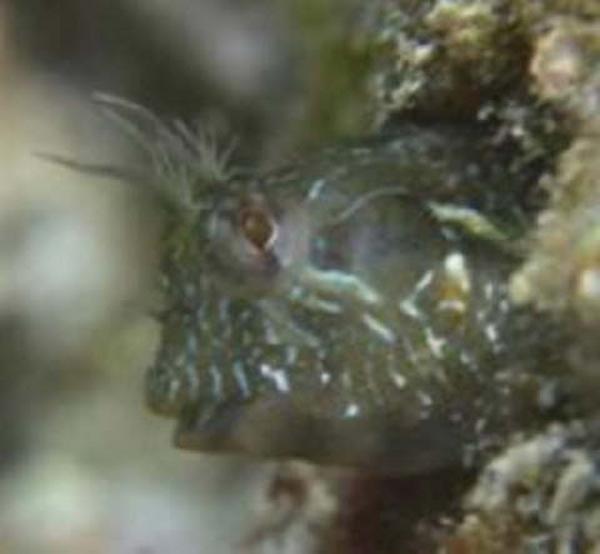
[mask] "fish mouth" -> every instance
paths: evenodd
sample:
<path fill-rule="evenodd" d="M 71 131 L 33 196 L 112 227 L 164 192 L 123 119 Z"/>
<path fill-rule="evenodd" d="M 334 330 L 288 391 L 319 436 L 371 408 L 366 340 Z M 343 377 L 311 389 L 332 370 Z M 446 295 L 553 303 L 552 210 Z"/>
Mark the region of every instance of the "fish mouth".
<path fill-rule="evenodd" d="M 240 454 L 259 459 L 298 459 L 322 465 L 348 467 L 389 475 L 406 476 L 426 473 L 461 465 L 465 440 L 463 430 L 449 420 L 431 415 L 419 421 L 408 422 L 395 414 L 359 417 L 321 418 L 300 407 L 297 401 L 285 398 L 274 397 L 267 399 L 223 402 L 201 409 L 186 409 L 180 415 L 174 438 L 175 445 L 179 448 L 217 454 Z"/>

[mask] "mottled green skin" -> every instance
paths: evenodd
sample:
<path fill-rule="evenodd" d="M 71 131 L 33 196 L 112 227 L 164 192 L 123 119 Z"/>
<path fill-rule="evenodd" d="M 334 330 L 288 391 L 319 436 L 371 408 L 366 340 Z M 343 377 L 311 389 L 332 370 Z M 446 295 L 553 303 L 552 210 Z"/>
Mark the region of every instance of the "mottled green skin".
<path fill-rule="evenodd" d="M 206 203 L 211 207 L 183 230 L 172 220 L 172 235 L 165 248 L 164 285 L 170 308 L 165 313 L 162 346 L 147 378 L 148 403 L 155 411 L 179 418 L 176 441 L 181 447 L 207 451 L 228 451 L 270 457 L 299 457 L 319 462 L 382 468 L 404 474 L 425 471 L 460 462 L 513 427 L 514 420 L 535 422 L 537 394 L 546 381 L 535 373 L 539 364 L 549 372 L 541 326 L 534 327 L 531 314 L 514 311 L 505 297 L 506 279 L 516 260 L 497 236 L 458 219 L 446 220 L 434 206 L 469 208 L 468 214 L 508 222 L 514 215 L 515 199 L 500 195 L 505 170 L 483 152 L 479 135 L 462 127 L 423 128 L 405 125 L 394 136 L 333 148 L 305 164 L 262 177 L 223 184 Z M 279 226 L 270 261 L 259 267 L 239 258 L 237 229 L 225 235 L 218 230 L 249 196 L 267 205 Z"/>

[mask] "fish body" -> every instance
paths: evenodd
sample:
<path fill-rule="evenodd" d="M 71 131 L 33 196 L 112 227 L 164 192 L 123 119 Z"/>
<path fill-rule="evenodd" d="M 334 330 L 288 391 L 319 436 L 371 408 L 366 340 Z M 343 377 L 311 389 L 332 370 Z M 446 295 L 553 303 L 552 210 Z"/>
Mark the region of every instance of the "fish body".
<path fill-rule="evenodd" d="M 320 463 L 382 469 L 406 475 L 462 463 L 481 446 L 513 427 L 516 420 L 535 420 L 533 402 L 542 384 L 537 368 L 548 356 L 541 336 L 546 332 L 533 315 L 513 307 L 506 294 L 507 279 L 517 260 L 498 222 L 510 221 L 515 206 L 505 169 L 481 148 L 479 133 L 465 128 L 404 125 L 395 134 L 331 148 L 303 163 L 261 176 L 234 178 L 201 192 L 203 208 L 190 218 L 171 218 L 165 246 L 162 281 L 166 300 L 161 347 L 146 380 L 147 402 L 154 411 L 178 419 L 175 441 L 179 447 L 210 452 L 230 452 L 269 458 L 300 458 Z"/>

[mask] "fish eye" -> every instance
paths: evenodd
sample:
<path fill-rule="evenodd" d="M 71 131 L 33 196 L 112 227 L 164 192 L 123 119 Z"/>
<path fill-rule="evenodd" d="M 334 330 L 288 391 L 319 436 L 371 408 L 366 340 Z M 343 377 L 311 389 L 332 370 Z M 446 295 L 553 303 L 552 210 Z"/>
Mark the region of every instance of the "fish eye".
<path fill-rule="evenodd" d="M 277 235 L 277 226 L 271 214 L 265 209 L 261 207 L 251 206 L 242 208 L 239 214 L 239 227 L 244 237 L 258 250 L 262 252 L 268 251 L 272 247 Z"/>

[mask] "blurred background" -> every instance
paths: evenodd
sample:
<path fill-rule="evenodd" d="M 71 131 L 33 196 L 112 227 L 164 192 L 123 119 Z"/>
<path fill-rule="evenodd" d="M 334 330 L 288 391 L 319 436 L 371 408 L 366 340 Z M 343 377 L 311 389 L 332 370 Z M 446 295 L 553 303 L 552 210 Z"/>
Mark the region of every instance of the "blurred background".
<path fill-rule="evenodd" d="M 279 467 L 176 451 L 170 447 L 172 422 L 149 415 L 143 402 L 143 374 L 157 344 L 159 328 L 147 314 L 155 274 L 159 223 L 143 195 L 114 182 L 76 173 L 42 159 L 38 153 L 54 153 L 90 163 L 134 164 L 139 153 L 100 115 L 90 98 L 95 91 L 109 92 L 141 103 L 162 116 L 190 120 L 215 117 L 241 139 L 241 156 L 252 167 L 267 167 L 335 137 L 355 133 L 364 124 L 365 114 L 360 109 L 365 58 L 358 42 L 348 36 L 357 18 L 351 2 L 238 0 L 64 0 L 60 2 L 8 0 L 0 4 L 0 403 L 0 553 L 26 554 L 300 552 L 316 551 L 315 530 L 334 513 L 334 498 L 314 470 L 300 466 Z M 299 480 L 310 485 L 301 495 L 290 484 Z"/>

